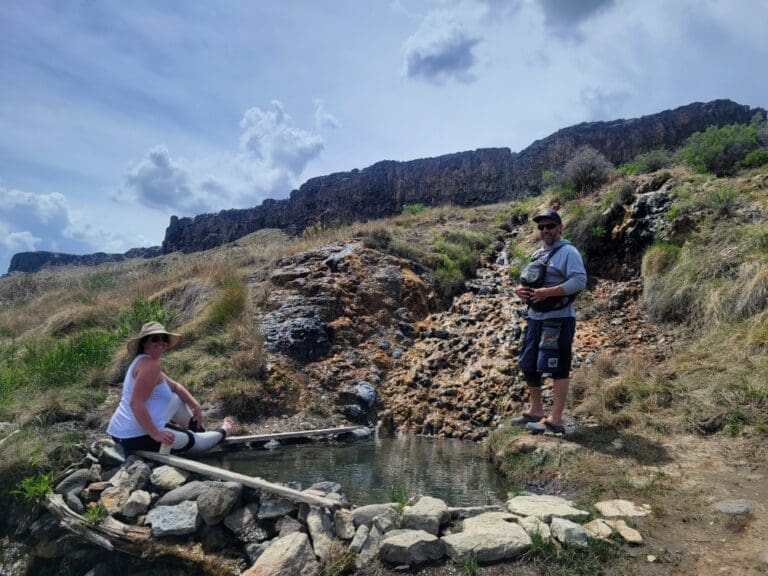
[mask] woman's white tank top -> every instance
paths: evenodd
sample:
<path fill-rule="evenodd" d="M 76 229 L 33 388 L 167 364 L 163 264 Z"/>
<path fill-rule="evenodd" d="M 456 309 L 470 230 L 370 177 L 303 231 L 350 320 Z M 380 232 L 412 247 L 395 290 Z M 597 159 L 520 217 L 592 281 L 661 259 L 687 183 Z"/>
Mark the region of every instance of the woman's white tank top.
<path fill-rule="evenodd" d="M 147 433 L 137 421 L 130 406 L 130 401 L 134 382 L 133 371 L 137 362 L 148 355 L 140 354 L 132 361 L 127 370 L 124 380 L 121 399 L 115 412 L 111 418 L 106 432 L 114 437 L 124 439 L 146 435 Z M 154 387 L 147 401 L 147 410 L 153 422 L 157 428 L 162 428 L 166 425 L 165 418 L 166 410 L 173 396 L 172 392 L 164 377 L 161 382 Z"/>

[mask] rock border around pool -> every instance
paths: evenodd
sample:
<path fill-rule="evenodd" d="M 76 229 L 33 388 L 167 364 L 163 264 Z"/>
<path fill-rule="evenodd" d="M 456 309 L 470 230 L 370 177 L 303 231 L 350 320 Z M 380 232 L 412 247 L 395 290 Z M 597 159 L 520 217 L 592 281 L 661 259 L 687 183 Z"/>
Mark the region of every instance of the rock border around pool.
<path fill-rule="evenodd" d="M 449 507 L 443 500 L 426 495 L 414 497 L 404 506 L 392 502 L 352 508 L 336 482 L 319 482 L 301 492 L 334 500 L 339 506 L 333 510 L 298 503 L 233 482 L 206 480 L 172 466 L 156 464 L 123 454 L 119 446 L 102 441 L 91 448 L 90 467 L 74 471 L 56 486 L 56 492 L 75 518 L 98 505 L 109 515 L 98 523 L 85 521 L 95 529 L 108 526 L 152 543 L 187 541 L 199 542 L 207 553 L 239 556 L 241 573 L 247 576 L 268 575 L 277 576 L 318 575 L 324 562 L 351 551 L 358 569 L 377 558 L 391 565 L 412 567 L 448 558 L 457 563 L 470 556 L 480 563 L 514 560 L 531 548 L 533 534 L 545 541 L 585 547 L 590 539 L 617 539 L 635 545 L 644 543 L 641 534 L 620 518 L 648 515 L 648 506 L 617 500 L 596 503 L 594 512 L 579 509 L 573 502 L 557 496 L 521 495 L 510 498 L 504 506 Z M 70 523 L 63 523 L 72 531 L 82 534 Z M 111 533 L 101 529 L 101 535 L 109 540 Z M 287 486 L 302 490 L 295 482 Z M 599 510 L 606 518 L 596 517 Z M 98 544 L 98 538 L 88 538 Z"/>

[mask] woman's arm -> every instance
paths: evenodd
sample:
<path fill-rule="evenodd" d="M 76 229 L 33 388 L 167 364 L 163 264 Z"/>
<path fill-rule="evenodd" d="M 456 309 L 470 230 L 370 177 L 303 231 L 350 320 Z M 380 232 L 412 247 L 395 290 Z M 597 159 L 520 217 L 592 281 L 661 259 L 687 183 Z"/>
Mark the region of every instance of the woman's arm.
<path fill-rule="evenodd" d="M 172 391 L 179 396 L 180 399 L 189 407 L 198 423 L 202 423 L 203 418 L 201 406 L 197 400 L 194 397 L 183 385 L 172 379 L 164 373 L 162 373 L 169 385 Z"/>
<path fill-rule="evenodd" d="M 163 444 L 173 444 L 175 437 L 171 431 L 158 429 L 152 420 L 147 409 L 147 402 L 154 388 L 160 381 L 161 370 L 158 363 L 148 358 L 139 361 L 135 369 L 135 376 L 129 404 L 136 420 L 147 434 L 155 440 Z"/>

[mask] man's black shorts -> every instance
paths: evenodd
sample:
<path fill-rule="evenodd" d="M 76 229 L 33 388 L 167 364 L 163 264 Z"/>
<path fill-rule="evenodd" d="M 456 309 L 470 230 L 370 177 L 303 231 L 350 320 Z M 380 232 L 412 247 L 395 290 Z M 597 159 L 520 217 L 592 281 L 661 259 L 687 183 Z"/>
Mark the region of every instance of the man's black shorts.
<path fill-rule="evenodd" d="M 575 332 L 575 317 L 564 317 L 542 320 L 528 319 L 525 335 L 523 349 L 518 358 L 518 365 L 525 374 L 539 373 L 550 373 L 554 379 L 567 378 L 569 375 L 572 356 L 572 345 Z"/>

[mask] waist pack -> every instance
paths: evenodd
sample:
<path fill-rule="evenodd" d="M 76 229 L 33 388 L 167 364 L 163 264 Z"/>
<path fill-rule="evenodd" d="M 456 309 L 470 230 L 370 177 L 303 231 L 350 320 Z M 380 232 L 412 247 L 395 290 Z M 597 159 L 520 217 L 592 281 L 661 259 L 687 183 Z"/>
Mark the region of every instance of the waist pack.
<path fill-rule="evenodd" d="M 535 254 L 531 257 L 531 261 L 526 265 L 520 274 L 520 280 L 524 287 L 539 288 L 543 287 L 547 268 L 551 259 L 557 251 L 566 244 L 562 244 L 550 251 L 544 259 L 539 259 Z M 529 307 L 538 312 L 546 312 L 563 308 L 572 303 L 578 294 L 573 294 L 565 296 L 548 298 L 540 302 L 535 303 L 529 300 L 527 303 Z"/>

